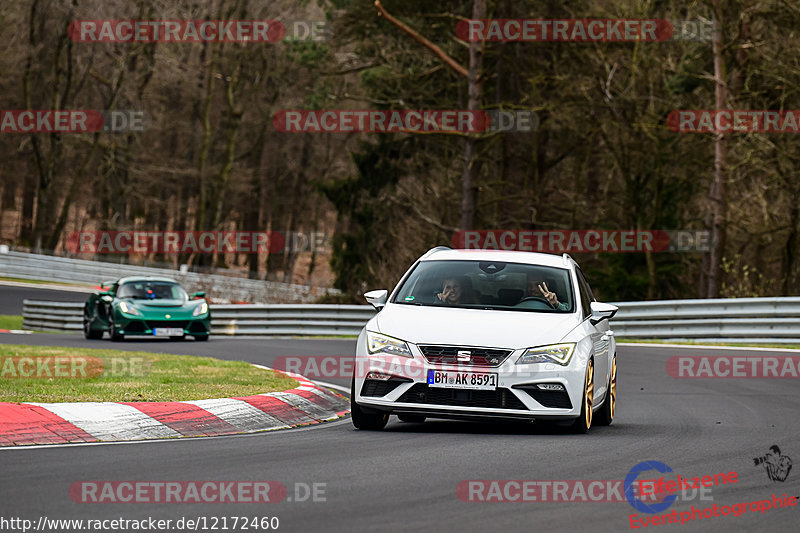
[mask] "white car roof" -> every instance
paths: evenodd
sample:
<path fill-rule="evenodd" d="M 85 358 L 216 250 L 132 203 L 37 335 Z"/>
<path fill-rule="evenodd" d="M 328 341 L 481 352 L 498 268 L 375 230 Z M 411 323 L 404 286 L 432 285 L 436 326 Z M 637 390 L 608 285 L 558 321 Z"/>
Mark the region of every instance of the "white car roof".
<path fill-rule="evenodd" d="M 446 260 L 497 261 L 546 266 L 570 269 L 575 262 L 567 255 L 561 255 L 533 252 L 498 250 L 449 249 L 443 247 L 439 249 L 432 249 L 422 257 L 420 261 Z"/>

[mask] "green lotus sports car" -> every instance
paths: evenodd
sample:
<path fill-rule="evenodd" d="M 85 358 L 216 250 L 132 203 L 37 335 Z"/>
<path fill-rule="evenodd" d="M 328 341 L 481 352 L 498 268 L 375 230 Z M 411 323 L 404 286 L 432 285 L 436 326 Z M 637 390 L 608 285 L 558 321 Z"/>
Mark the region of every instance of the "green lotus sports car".
<path fill-rule="evenodd" d="M 100 339 L 107 330 L 113 341 L 123 340 L 125 335 L 143 335 L 167 338 L 184 338 L 187 334 L 199 341 L 209 340 L 211 318 L 209 306 L 204 297 L 205 293 L 201 292 L 189 294 L 174 280 L 167 278 L 141 277 L 129 277 L 103 283 L 100 290 L 91 295 L 84 306 L 83 325 L 84 334 L 87 339 Z"/>

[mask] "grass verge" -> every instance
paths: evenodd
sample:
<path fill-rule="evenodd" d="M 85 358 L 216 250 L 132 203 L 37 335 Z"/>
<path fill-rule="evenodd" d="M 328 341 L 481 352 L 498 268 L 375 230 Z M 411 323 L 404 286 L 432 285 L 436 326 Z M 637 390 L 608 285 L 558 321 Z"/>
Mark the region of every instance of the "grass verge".
<path fill-rule="evenodd" d="M 287 390 L 297 386 L 297 382 L 280 373 L 258 368 L 242 361 L 227 361 L 206 357 L 111 350 L 14 345 L 0 345 L 0 398 L 7 402 L 100 402 L 178 401 L 243 396 Z"/>
<path fill-rule="evenodd" d="M 0 315 L 0 329 L 22 329 L 22 325 L 23 319 L 21 315 Z"/>

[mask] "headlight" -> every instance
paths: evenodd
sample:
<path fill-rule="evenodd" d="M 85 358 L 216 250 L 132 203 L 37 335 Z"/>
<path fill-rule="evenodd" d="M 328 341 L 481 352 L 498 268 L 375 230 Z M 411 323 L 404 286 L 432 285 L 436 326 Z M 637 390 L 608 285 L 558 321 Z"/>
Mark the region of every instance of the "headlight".
<path fill-rule="evenodd" d="M 124 313 L 132 315 L 141 315 L 141 313 L 132 305 L 130 305 L 125 302 L 120 302 L 119 306 L 121 311 Z"/>
<path fill-rule="evenodd" d="M 392 355 L 396 355 L 413 358 L 413 356 L 408 346 L 404 341 L 376 333 L 367 331 L 367 346 L 369 354 L 380 353 L 384 353 Z"/>
<path fill-rule="evenodd" d="M 518 364 L 554 363 L 565 366 L 568 364 L 575 349 L 576 343 L 565 343 L 561 344 L 550 345 L 532 348 L 527 349 L 517 361 Z"/>
<path fill-rule="evenodd" d="M 193 316 L 197 316 L 205 314 L 208 312 L 208 306 L 207 302 L 204 301 L 199 305 L 195 307 L 192 314 Z"/>

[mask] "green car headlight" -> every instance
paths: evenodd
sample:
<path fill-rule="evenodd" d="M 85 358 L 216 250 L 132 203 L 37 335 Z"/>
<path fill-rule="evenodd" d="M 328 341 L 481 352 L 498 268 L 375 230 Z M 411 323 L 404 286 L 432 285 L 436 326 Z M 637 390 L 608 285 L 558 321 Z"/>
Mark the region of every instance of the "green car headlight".
<path fill-rule="evenodd" d="M 527 349 L 518 360 L 516 364 L 554 363 L 564 366 L 568 364 L 575 349 L 577 343 L 565 343 L 536 347 Z"/>
<path fill-rule="evenodd" d="M 208 311 L 208 306 L 207 302 L 204 301 L 199 305 L 195 307 L 192 314 L 193 316 L 197 316 L 206 314 Z"/>
<path fill-rule="evenodd" d="M 121 311 L 126 314 L 134 315 L 137 316 L 141 315 L 141 314 L 138 309 L 137 309 L 132 305 L 130 305 L 125 302 L 120 302 L 119 306 Z"/>
<path fill-rule="evenodd" d="M 374 332 L 367 331 L 367 346 L 369 354 L 382 353 L 393 355 L 397 355 L 405 357 L 414 358 L 406 342 Z"/>

